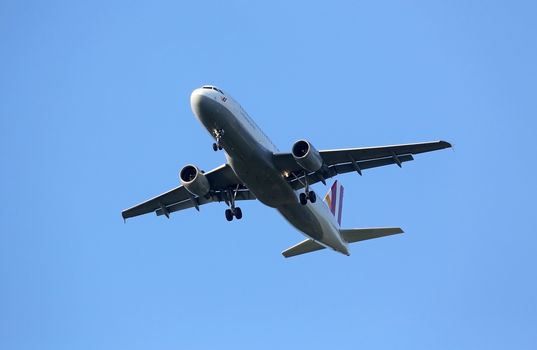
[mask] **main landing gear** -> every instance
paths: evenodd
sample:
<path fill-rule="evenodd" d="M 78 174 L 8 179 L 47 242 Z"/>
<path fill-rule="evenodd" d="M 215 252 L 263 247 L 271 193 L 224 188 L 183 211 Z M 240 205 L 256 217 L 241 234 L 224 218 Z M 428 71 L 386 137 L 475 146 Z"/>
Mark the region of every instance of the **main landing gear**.
<path fill-rule="evenodd" d="M 307 191 L 309 192 L 304 192 L 299 194 L 299 200 L 302 205 L 306 205 L 308 201 L 308 199 L 311 203 L 315 203 L 316 201 L 316 193 L 313 191 Z"/>
<path fill-rule="evenodd" d="M 239 187 L 238 185 L 235 190 L 229 189 L 228 188 L 227 193 L 229 200 L 228 202 L 226 199 L 226 203 L 231 207 L 227 209 L 225 211 L 225 216 L 227 221 L 232 221 L 234 216 L 239 221 L 242 217 L 242 211 L 240 207 L 235 207 L 235 200 Z"/>
<path fill-rule="evenodd" d="M 304 172 L 305 188 L 305 192 L 299 194 L 299 201 L 302 205 L 306 205 L 308 201 L 308 200 L 312 203 L 316 203 L 316 194 L 314 191 L 310 191 L 308 181 L 307 174 L 308 173 Z"/>
<path fill-rule="evenodd" d="M 212 147 L 214 151 L 222 150 L 222 147 L 220 143 L 221 139 L 224 134 L 224 130 L 222 129 L 217 129 L 213 131 L 213 134 L 217 142 L 213 143 Z"/>
<path fill-rule="evenodd" d="M 227 221 L 232 221 L 234 216 L 236 218 L 239 220 L 242 218 L 242 212 L 240 207 L 236 207 L 234 208 L 230 208 L 225 210 L 225 216 Z"/>

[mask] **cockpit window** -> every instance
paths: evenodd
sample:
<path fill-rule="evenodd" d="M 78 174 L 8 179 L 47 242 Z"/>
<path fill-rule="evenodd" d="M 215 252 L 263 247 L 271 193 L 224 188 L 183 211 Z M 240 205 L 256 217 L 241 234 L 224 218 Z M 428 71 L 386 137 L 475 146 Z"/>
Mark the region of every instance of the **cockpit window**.
<path fill-rule="evenodd" d="M 204 89 L 211 89 L 216 91 L 222 94 L 223 95 L 224 95 L 223 91 L 213 86 L 207 85 L 201 87 Z"/>

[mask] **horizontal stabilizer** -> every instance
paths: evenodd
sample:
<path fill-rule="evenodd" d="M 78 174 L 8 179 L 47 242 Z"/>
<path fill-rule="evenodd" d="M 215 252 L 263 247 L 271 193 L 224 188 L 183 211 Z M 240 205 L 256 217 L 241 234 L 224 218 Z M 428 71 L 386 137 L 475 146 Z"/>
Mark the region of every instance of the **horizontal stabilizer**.
<path fill-rule="evenodd" d="M 393 227 L 389 228 L 369 228 L 347 229 L 341 229 L 340 232 L 343 239 L 349 243 L 376 238 L 382 237 L 395 234 L 403 233 L 403 230 L 401 228 Z"/>
<path fill-rule="evenodd" d="M 318 243 L 311 239 L 307 239 L 293 246 L 282 252 L 282 255 L 287 258 L 290 257 L 307 253 L 323 249 L 325 248 L 324 246 Z"/>

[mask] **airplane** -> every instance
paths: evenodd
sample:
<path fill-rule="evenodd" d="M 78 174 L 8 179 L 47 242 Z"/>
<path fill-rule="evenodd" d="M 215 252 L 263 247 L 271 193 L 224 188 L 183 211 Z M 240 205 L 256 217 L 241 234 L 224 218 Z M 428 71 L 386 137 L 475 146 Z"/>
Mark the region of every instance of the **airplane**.
<path fill-rule="evenodd" d="M 224 150 L 226 163 L 210 171 L 205 172 L 193 164 L 186 165 L 179 171 L 180 185 L 162 194 L 123 211 L 121 216 L 125 219 L 153 212 L 158 216 L 170 217 L 170 213 L 190 208 L 200 209 L 202 205 L 214 202 L 226 203 L 225 217 L 227 221 L 240 220 L 244 214 L 236 202 L 256 199 L 268 206 L 274 208 L 293 226 L 305 235 L 306 239 L 281 253 L 286 258 L 327 248 L 349 256 L 349 243 L 396 234 L 404 232 L 398 227 L 344 229 L 340 227 L 343 204 L 344 188 L 336 181 L 331 187 L 324 201 L 317 201 L 317 195 L 310 187 L 319 182 L 326 184 L 326 180 L 339 174 L 355 172 L 361 175 L 365 169 L 395 164 L 400 168 L 404 162 L 411 161 L 415 154 L 448 148 L 452 145 L 445 141 L 437 141 L 376 147 L 318 150 L 306 139 L 296 141 L 289 152 L 280 152 L 238 102 L 218 87 L 211 85 L 205 85 L 192 91 L 190 102 L 194 115 L 214 139 L 213 151 Z"/>

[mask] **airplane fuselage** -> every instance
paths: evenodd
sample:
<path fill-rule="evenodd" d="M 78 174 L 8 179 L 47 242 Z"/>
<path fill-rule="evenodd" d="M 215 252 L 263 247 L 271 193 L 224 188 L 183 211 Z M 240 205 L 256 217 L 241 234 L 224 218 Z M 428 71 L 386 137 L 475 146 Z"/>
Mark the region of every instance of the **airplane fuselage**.
<path fill-rule="evenodd" d="M 347 244 L 340 235 L 338 223 L 325 204 L 321 201 L 309 202 L 305 205 L 300 204 L 298 197 L 298 191 L 293 190 L 284 175 L 277 168 L 273 162 L 273 154 L 279 150 L 263 132 L 246 112 L 238 102 L 220 90 L 210 86 L 206 86 L 193 91 L 191 98 L 191 105 L 193 112 L 198 119 L 209 132 L 214 139 L 218 138 L 219 145 L 225 150 L 227 161 L 237 176 L 262 203 L 278 210 L 286 220 L 304 234 L 321 244 L 344 254 L 349 255 Z"/>

